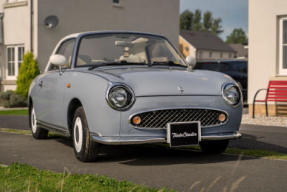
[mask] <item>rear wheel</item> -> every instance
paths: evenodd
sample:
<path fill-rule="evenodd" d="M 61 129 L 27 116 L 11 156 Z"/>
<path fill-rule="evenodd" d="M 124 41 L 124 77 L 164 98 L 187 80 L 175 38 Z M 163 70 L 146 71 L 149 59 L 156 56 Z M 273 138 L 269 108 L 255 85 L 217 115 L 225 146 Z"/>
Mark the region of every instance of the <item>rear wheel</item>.
<path fill-rule="evenodd" d="M 46 139 L 48 136 L 48 130 L 46 130 L 42 128 L 40 128 L 37 124 L 37 119 L 35 111 L 33 106 L 32 105 L 29 115 L 29 123 L 32 133 L 33 137 L 36 139 Z"/>
<path fill-rule="evenodd" d="M 229 143 L 229 140 L 221 140 L 219 141 L 204 141 L 200 143 L 200 145 L 202 152 L 212 154 L 220 154 L 224 152 L 227 148 Z"/>
<path fill-rule="evenodd" d="M 88 125 L 83 107 L 79 107 L 76 111 L 74 116 L 73 123 L 73 143 L 75 156 L 81 161 L 86 162 L 93 161 L 96 159 L 98 150 L 98 144 L 92 141 L 89 130 Z"/>

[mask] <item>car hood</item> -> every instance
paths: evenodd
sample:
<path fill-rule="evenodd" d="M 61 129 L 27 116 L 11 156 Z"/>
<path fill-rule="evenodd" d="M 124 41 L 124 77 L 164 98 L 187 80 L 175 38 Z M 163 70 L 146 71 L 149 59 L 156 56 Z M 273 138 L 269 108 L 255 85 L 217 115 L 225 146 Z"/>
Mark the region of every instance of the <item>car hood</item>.
<path fill-rule="evenodd" d="M 141 68 L 135 67 L 137 68 L 123 68 L 95 70 L 94 73 L 103 77 L 111 82 L 115 82 L 125 83 L 133 89 L 136 96 L 154 96 L 177 95 L 221 95 L 222 87 L 223 83 L 229 83 L 234 82 L 230 77 L 221 73 L 208 71 L 196 70 L 189 72 L 183 69 L 173 69 L 167 68 L 145 67 Z"/>

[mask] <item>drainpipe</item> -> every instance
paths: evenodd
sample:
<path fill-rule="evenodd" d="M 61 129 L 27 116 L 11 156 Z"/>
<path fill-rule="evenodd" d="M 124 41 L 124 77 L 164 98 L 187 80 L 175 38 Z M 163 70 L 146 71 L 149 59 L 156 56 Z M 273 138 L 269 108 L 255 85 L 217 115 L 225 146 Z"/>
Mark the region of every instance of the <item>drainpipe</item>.
<path fill-rule="evenodd" d="M 33 32 L 34 26 L 33 28 L 34 20 L 33 22 L 34 16 L 34 7 L 33 0 L 30 0 L 30 51 L 33 53 L 34 50 L 33 49 L 34 45 L 33 47 L 34 40 L 33 42 L 34 30 Z"/>

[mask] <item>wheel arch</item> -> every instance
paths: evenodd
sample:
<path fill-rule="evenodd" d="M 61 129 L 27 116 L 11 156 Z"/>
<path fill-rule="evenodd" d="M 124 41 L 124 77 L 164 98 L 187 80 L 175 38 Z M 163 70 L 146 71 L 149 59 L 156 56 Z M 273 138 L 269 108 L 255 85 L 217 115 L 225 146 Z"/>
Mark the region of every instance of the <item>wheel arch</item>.
<path fill-rule="evenodd" d="M 79 101 L 81 100 L 77 98 L 73 98 L 69 103 L 67 113 L 67 122 L 68 128 L 70 135 L 72 132 L 72 126 L 75 112 L 78 107 L 83 106 L 81 101 Z"/>

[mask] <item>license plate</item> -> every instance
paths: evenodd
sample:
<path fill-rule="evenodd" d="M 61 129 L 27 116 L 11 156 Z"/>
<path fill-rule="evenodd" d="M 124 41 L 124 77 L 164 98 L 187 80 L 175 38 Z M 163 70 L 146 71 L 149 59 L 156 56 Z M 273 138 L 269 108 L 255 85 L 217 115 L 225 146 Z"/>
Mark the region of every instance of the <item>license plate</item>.
<path fill-rule="evenodd" d="M 167 126 L 167 143 L 169 143 L 171 148 L 172 147 L 186 146 L 193 145 L 198 145 L 201 140 L 201 126 L 200 122 L 185 122 L 181 123 L 168 123 Z"/>

